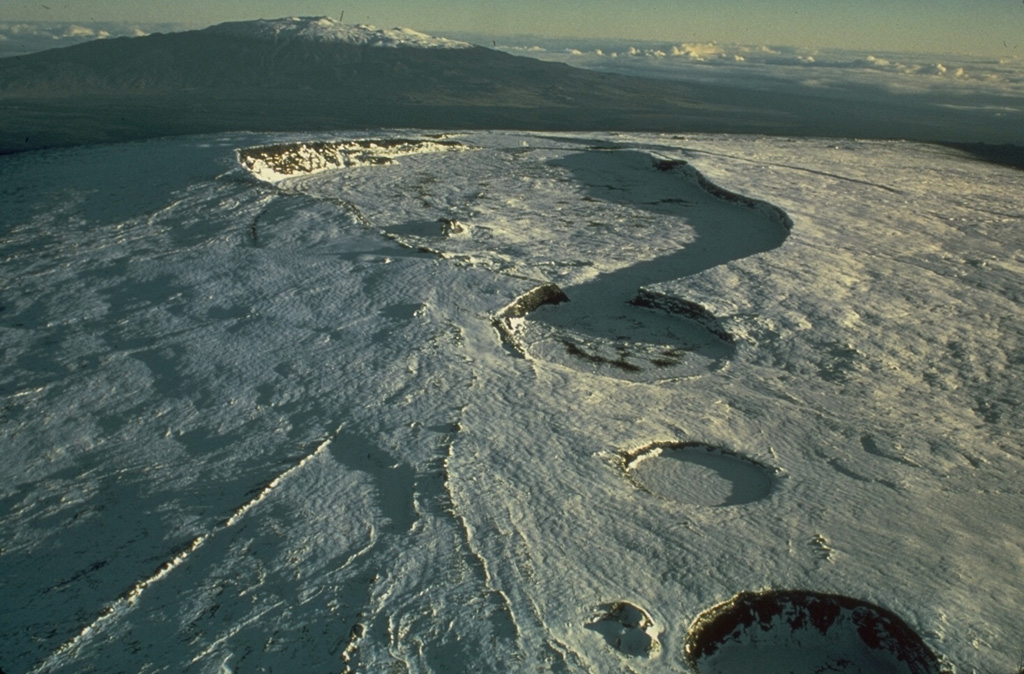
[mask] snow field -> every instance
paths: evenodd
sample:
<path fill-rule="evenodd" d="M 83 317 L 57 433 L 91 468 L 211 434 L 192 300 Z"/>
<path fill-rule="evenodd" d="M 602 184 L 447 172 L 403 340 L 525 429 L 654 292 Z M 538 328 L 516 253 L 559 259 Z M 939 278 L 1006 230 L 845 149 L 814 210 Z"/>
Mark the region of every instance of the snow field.
<path fill-rule="evenodd" d="M 1020 629 L 1018 579 L 1024 516 L 1019 438 L 1021 216 L 1017 173 L 920 144 L 756 138 L 478 133 L 451 136 L 473 151 L 404 155 L 391 164 L 358 166 L 261 184 L 236 165 L 235 149 L 339 139 L 234 135 L 3 157 L 4 216 L 3 376 L 3 472 L 0 578 L 10 609 L 1 620 L 4 671 L 404 670 L 686 671 L 689 628 L 705 612 L 747 591 L 797 589 L 846 597 L 890 610 L 956 671 L 1011 670 Z M 520 353 L 493 326 L 503 307 L 542 284 L 556 284 L 570 299 L 510 317 Z M 682 160 L 731 192 L 766 201 L 792 219 L 791 230 L 765 210 L 708 192 Z M 768 638 L 781 660 L 794 643 L 781 625 L 737 640 L 729 657 L 750 661 L 749 643 Z M 699 305 L 714 323 L 630 302 L 642 287 L 664 307 Z M 645 376 L 577 354 L 557 340 L 568 334 L 580 352 L 642 368 Z M 690 340 L 695 333 L 720 350 L 712 367 Z M 113 168 L 128 164 L 163 180 L 138 182 Z M 670 348 L 679 362 L 672 373 L 652 361 Z M 542 327 L 557 349 L 529 336 Z"/>
<path fill-rule="evenodd" d="M 248 36 L 254 35 L 274 40 L 303 39 L 318 42 L 337 42 L 381 48 L 430 48 L 459 49 L 473 47 L 468 43 L 432 36 L 407 28 L 398 27 L 387 29 L 382 29 L 366 24 L 349 24 L 327 17 L 288 17 L 279 19 L 221 23 L 206 30 L 215 32 Z"/>

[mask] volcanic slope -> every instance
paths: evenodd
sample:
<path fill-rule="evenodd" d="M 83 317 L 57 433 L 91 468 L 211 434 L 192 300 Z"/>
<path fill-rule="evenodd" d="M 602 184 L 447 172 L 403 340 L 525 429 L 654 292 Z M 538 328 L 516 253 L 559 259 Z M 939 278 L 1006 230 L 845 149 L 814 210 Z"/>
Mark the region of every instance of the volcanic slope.
<path fill-rule="evenodd" d="M 201 30 L 94 41 L 70 47 L 5 59 L 0 70 L 0 109 L 6 121 L 0 133 L 0 152 L 181 134 L 235 130 L 315 130 L 382 127 L 572 129 L 677 129 L 684 119 L 691 128 L 712 128 L 725 109 L 703 103 L 683 85 L 583 70 L 429 36 L 406 29 L 381 30 L 371 26 L 352 26 L 325 18 L 294 18 L 228 23 Z"/>
<path fill-rule="evenodd" d="M 0 158 L 0 232 L 5 274 L 0 309 L 0 669 L 5 672 L 464 672 L 869 673 L 1017 672 L 1022 619 L 1024 363 L 1024 225 L 1018 172 L 920 143 L 690 135 L 512 133 L 487 131 L 449 134 L 214 135 L 26 153 Z"/>

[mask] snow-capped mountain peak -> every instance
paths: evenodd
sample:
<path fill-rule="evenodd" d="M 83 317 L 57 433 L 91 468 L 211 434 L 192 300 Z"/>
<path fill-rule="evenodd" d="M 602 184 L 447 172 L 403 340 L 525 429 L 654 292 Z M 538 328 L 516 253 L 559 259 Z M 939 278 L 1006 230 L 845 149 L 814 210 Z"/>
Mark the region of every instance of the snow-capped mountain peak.
<path fill-rule="evenodd" d="M 349 24 L 327 17 L 288 17 L 269 20 L 262 19 L 258 20 L 225 23 L 214 26 L 208 30 L 234 35 L 273 39 L 290 38 L 300 38 L 318 42 L 338 42 L 377 47 L 456 48 L 470 48 L 472 44 L 433 36 L 410 29 L 399 27 L 384 29 L 365 24 Z"/>

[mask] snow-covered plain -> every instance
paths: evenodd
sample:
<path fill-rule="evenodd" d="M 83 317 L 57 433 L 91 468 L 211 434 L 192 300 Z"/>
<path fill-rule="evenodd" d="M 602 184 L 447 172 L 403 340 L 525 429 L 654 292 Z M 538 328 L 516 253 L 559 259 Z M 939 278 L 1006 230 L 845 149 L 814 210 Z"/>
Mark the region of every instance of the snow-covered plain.
<path fill-rule="evenodd" d="M 1 156 L 0 435 L 0 665 L 4 672 L 683 671 L 1011 672 L 1024 646 L 1024 506 L 1021 396 L 1024 379 L 1024 239 L 1020 173 L 933 146 L 901 142 L 743 137 L 479 132 L 427 138 L 413 134 L 306 136 L 231 134 Z M 344 162 L 344 147 L 367 151 L 365 140 L 412 151 Z M 311 147 L 335 159 L 328 171 L 294 171 Z M 247 171 L 244 157 L 262 157 L 264 171 Z"/>

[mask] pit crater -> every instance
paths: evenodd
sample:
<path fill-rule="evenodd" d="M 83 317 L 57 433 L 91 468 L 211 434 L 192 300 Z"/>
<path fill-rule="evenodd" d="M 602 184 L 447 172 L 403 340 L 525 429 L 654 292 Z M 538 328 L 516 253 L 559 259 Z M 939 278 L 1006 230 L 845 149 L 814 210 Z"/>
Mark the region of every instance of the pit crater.
<path fill-rule="evenodd" d="M 695 442 L 661 442 L 621 454 L 621 466 L 628 479 L 639 489 L 666 500 L 694 505 L 716 507 L 734 506 L 752 503 L 766 498 L 772 493 L 778 471 L 729 450 Z"/>
<path fill-rule="evenodd" d="M 945 671 L 938 658 L 909 625 L 892 611 L 868 602 L 846 596 L 799 590 L 768 590 L 759 592 L 744 592 L 701 613 L 691 626 L 685 642 L 686 657 L 698 674 L 737 674 L 745 671 L 763 674 L 816 674 L 830 672 L 850 674 L 939 674 Z"/>

